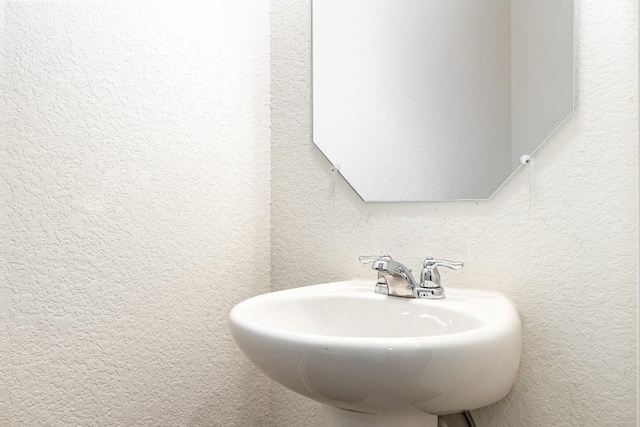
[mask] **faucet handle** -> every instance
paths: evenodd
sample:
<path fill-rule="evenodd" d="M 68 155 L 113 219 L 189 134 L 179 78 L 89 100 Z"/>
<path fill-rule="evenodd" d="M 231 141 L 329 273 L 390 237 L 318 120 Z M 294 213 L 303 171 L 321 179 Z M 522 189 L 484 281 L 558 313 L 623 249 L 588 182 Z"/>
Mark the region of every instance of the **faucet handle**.
<path fill-rule="evenodd" d="M 442 266 L 459 271 L 463 266 L 462 262 L 451 261 L 438 259 L 434 259 L 429 257 L 424 260 L 422 273 L 420 283 L 421 290 L 430 289 L 438 289 L 438 295 L 424 296 L 430 298 L 444 298 L 444 294 L 441 288 L 441 278 L 437 267 Z"/>
<path fill-rule="evenodd" d="M 390 255 L 373 255 L 371 256 L 361 256 L 359 257 L 359 261 L 364 264 L 372 263 L 380 260 L 384 260 L 388 261 L 392 259 Z"/>
<path fill-rule="evenodd" d="M 456 270 L 460 270 L 463 266 L 463 262 L 451 261 L 448 260 L 434 259 L 428 256 L 423 263 L 423 267 L 426 269 L 434 269 L 440 266 L 448 267 L 448 268 Z"/>

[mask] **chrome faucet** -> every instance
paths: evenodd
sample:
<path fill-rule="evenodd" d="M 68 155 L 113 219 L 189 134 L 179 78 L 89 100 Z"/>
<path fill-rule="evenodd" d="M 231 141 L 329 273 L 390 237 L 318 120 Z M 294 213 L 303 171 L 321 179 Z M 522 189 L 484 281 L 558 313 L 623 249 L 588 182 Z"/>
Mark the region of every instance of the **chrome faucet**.
<path fill-rule="evenodd" d="M 375 292 L 392 296 L 415 298 L 440 299 L 445 298 L 444 290 L 441 285 L 441 279 L 437 267 L 444 266 L 456 270 L 463 268 L 463 263 L 452 261 L 434 259 L 429 257 L 424 260 L 420 278 L 420 283 L 417 284 L 409 269 L 402 264 L 394 260 L 388 255 L 381 256 L 362 256 L 359 258 L 362 263 L 372 263 L 372 268 L 378 271 L 378 278 L 375 288 Z"/>

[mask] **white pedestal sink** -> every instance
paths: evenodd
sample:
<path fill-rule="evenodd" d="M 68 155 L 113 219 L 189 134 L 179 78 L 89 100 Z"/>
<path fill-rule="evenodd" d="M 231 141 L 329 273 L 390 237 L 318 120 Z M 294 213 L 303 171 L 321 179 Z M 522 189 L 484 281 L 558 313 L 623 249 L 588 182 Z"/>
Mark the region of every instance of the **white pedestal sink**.
<path fill-rule="evenodd" d="M 500 293 L 447 288 L 443 301 L 394 297 L 373 293 L 373 281 L 349 281 L 311 286 L 260 295 L 238 304 L 230 313 L 230 325 L 233 336 L 242 351 L 266 375 L 294 391 L 324 404 L 325 424 L 332 427 L 415 427 L 436 427 L 438 415 L 480 408 L 502 399 L 512 387 L 519 364 L 521 348 L 521 327 L 519 318 L 512 301 Z"/>

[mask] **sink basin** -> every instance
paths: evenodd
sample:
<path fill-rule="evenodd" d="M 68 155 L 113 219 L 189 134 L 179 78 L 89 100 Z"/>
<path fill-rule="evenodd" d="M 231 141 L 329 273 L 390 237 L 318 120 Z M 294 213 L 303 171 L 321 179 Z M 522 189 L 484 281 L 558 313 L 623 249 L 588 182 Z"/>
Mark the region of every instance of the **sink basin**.
<path fill-rule="evenodd" d="M 266 294 L 251 298 L 237 305 L 230 313 L 230 326 L 233 337 L 244 354 L 265 374 L 293 391 L 327 405 L 327 417 L 336 417 L 336 410 L 353 411 L 342 418 L 370 415 L 374 418 L 386 417 L 391 420 L 389 425 L 403 425 L 398 417 L 418 420 L 425 414 L 439 415 L 483 407 L 502 399 L 512 387 L 519 364 L 521 348 L 521 327 L 519 317 L 511 300 L 500 293 L 446 288 L 446 299 L 433 300 L 392 297 L 374 293 L 374 281 L 349 281 L 310 286 Z"/>

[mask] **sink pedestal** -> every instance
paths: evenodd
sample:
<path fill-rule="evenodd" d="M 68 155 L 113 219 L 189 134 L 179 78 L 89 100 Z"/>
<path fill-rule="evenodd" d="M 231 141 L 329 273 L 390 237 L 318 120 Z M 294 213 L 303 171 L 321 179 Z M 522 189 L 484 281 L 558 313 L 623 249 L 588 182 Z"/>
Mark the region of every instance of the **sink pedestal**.
<path fill-rule="evenodd" d="M 324 423 L 325 427 L 437 427 L 439 418 L 435 415 L 426 414 L 414 415 L 381 415 L 361 413 L 339 409 L 327 405 L 323 405 L 323 409 Z"/>

